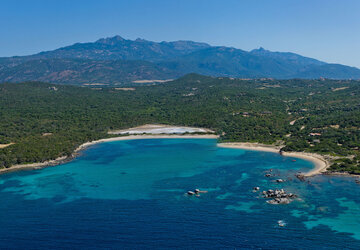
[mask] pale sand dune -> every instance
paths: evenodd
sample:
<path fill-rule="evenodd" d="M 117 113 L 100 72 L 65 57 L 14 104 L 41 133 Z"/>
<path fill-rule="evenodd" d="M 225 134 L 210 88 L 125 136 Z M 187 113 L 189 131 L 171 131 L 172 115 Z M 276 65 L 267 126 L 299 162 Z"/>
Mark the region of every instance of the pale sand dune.
<path fill-rule="evenodd" d="M 195 133 L 215 133 L 212 130 L 204 128 L 185 127 L 183 126 L 173 126 L 157 124 L 147 124 L 141 126 L 128 129 L 112 131 L 109 132 L 109 134 L 119 135 L 123 135 L 130 134 L 128 135 L 143 134 L 174 134 Z"/>

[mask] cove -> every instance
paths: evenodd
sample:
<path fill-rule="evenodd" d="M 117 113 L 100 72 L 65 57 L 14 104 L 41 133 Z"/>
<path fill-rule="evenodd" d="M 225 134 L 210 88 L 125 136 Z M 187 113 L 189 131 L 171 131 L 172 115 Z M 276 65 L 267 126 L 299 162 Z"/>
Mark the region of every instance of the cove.
<path fill-rule="evenodd" d="M 217 147 L 215 139 L 146 139 L 108 142 L 94 145 L 84 151 L 73 161 L 62 165 L 37 170 L 9 173 L 0 176 L 0 247 L 33 249 L 82 247 L 87 248 L 235 248 L 348 248 L 360 248 L 360 227 L 355 218 L 359 211 L 360 193 L 352 178 L 320 176 L 310 178 L 310 183 L 298 181 L 293 175 L 298 171 L 307 171 L 313 167 L 312 163 L 304 160 L 281 156 L 274 153 Z M 269 205 L 256 193 L 251 192 L 254 186 L 258 186 L 263 190 L 271 188 L 283 188 L 299 195 L 301 199 L 288 205 Z M 264 172 L 271 168 L 279 178 L 286 179 L 285 183 L 275 183 L 273 179 L 264 177 Z M 210 191 L 198 197 L 188 197 L 185 192 L 197 188 Z M 286 227 L 278 228 L 277 220 L 286 220 Z"/>

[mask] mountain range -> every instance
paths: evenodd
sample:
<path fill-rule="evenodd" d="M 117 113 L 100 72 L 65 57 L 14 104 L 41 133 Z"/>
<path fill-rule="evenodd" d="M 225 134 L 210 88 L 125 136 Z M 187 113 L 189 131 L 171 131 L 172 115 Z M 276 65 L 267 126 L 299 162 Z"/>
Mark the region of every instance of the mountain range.
<path fill-rule="evenodd" d="M 305 78 L 360 79 L 360 69 L 339 64 L 331 64 L 289 52 L 273 52 L 261 48 L 249 51 L 223 46 L 212 46 L 208 44 L 190 41 L 158 42 L 149 41 L 142 39 L 130 40 L 117 36 L 109 38 L 103 38 L 94 42 L 84 43 L 78 43 L 51 51 L 47 51 L 28 56 L 6 57 L 0 58 L 0 82 L 17 82 L 33 80 L 67 84 L 84 84 L 88 83 L 121 84 L 127 83 L 137 80 L 173 79 L 189 73 L 195 73 L 213 76 L 221 76 L 241 78 L 276 78 L 280 79 Z"/>

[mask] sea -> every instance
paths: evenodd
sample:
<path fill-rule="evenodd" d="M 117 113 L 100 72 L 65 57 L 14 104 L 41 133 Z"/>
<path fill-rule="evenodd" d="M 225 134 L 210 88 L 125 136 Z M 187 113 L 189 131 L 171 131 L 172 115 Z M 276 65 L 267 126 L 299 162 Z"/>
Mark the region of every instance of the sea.
<path fill-rule="evenodd" d="M 41 169 L 8 173 L 0 176 L 0 249 L 213 249 L 360 249 L 360 188 L 353 177 L 320 175 L 301 181 L 294 176 L 300 171 L 305 172 L 314 167 L 311 162 L 274 153 L 217 147 L 216 139 L 144 139 L 107 142 L 94 145 L 83 151 L 79 157 L 65 164 Z M 268 204 L 260 193 L 264 190 L 281 188 L 298 196 L 292 203 L 284 205 Z M 196 189 L 207 191 L 199 196 L 185 194 Z M 286 181 L 280 183 L 274 181 L 280 178 Z M 264 177 L 271 170 L 272 177 Z M 255 193 L 253 187 L 261 188 Z"/>

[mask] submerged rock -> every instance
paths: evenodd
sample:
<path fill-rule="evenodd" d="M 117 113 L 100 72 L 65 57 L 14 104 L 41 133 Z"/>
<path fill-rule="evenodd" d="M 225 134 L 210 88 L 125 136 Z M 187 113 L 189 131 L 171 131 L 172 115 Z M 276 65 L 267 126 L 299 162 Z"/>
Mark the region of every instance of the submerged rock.
<path fill-rule="evenodd" d="M 266 203 L 273 204 L 289 204 L 291 201 L 287 198 L 275 198 L 271 200 L 266 201 L 268 202 Z"/>
<path fill-rule="evenodd" d="M 305 181 L 306 179 L 304 175 L 299 173 L 299 174 L 294 175 L 301 181 Z"/>

